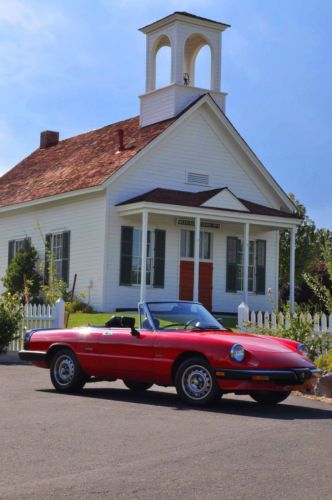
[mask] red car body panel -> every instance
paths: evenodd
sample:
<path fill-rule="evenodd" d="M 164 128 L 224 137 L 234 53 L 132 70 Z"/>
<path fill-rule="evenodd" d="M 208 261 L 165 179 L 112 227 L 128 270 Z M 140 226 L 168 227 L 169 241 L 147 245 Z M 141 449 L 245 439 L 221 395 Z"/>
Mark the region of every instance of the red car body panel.
<path fill-rule="evenodd" d="M 130 328 L 104 328 L 84 327 L 72 329 L 35 331 L 31 336 L 28 347 L 30 352 L 50 353 L 59 346 L 68 347 L 74 351 L 82 368 L 89 376 L 108 379 L 119 379 L 138 380 L 167 386 L 174 384 L 174 368 L 183 355 L 190 353 L 203 355 L 216 372 L 224 370 L 266 370 L 315 369 L 314 365 L 309 358 L 304 356 L 297 351 L 298 342 L 274 337 L 227 331 L 202 331 L 184 330 L 164 331 L 140 330 L 138 337 L 133 335 Z M 223 391 L 291 390 L 295 387 L 270 381 L 240 380 L 218 378 L 218 383 Z M 236 343 L 242 344 L 246 351 L 246 356 L 243 362 L 237 362 L 230 357 L 230 348 Z M 50 357 L 42 361 L 32 361 L 37 366 L 48 368 Z"/>

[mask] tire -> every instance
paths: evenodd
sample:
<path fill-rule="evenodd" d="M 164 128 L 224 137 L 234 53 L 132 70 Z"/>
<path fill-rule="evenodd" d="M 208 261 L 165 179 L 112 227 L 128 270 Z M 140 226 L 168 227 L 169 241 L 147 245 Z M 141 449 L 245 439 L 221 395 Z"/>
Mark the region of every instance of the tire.
<path fill-rule="evenodd" d="M 154 384 L 152 384 L 136 381 L 125 380 L 123 381 L 127 388 L 128 388 L 134 392 L 143 392 L 149 389 Z"/>
<path fill-rule="evenodd" d="M 221 396 L 221 391 L 217 383 L 215 375 L 208 362 L 204 359 L 200 357 L 194 357 L 183 361 L 177 370 L 175 377 L 175 385 L 178 395 L 182 401 L 193 406 L 202 407 L 214 402 L 217 398 Z"/>
<path fill-rule="evenodd" d="M 251 398 L 253 399 L 257 402 L 263 404 L 269 405 L 273 405 L 279 403 L 283 401 L 290 395 L 290 391 L 255 391 L 250 393 Z"/>
<path fill-rule="evenodd" d="M 72 393 L 79 392 L 85 384 L 87 377 L 81 368 L 78 362 L 75 354 L 72 350 L 64 348 L 56 351 L 51 361 L 50 368 L 50 376 L 53 385 L 57 391 L 65 393 Z"/>

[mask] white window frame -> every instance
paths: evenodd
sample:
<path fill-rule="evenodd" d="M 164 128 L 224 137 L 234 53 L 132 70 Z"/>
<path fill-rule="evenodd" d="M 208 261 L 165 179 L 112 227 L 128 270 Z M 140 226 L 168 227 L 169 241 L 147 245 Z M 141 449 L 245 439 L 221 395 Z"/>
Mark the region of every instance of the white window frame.
<path fill-rule="evenodd" d="M 136 287 L 140 286 L 141 282 L 142 254 L 141 256 L 142 246 L 142 228 L 138 227 L 133 227 L 133 239 L 132 262 L 131 287 L 132 286 Z M 153 287 L 154 277 L 154 253 L 155 237 L 155 233 L 154 229 L 149 228 L 148 231 L 148 242 L 150 237 L 150 243 L 148 243 L 147 254 L 147 275 L 150 271 L 150 283 L 147 276 L 146 281 L 146 285 L 149 289 Z M 138 242 L 139 255 L 134 255 L 134 238 L 135 232 L 139 232 L 139 244 Z M 133 271 L 134 267 L 134 258 L 138 264 L 137 271 Z M 136 282 L 132 279 L 135 272 L 137 275 Z"/>
<path fill-rule="evenodd" d="M 50 250 L 52 254 L 55 267 L 55 271 L 56 277 L 58 280 L 62 279 L 62 275 L 63 253 L 63 231 L 59 231 L 57 232 L 51 233 L 51 241 Z M 60 237 L 61 239 L 61 245 L 55 245 L 56 239 L 57 241 Z M 61 257 L 60 255 L 61 252 Z"/>
<path fill-rule="evenodd" d="M 200 255 L 199 260 L 205 262 L 213 262 L 213 252 L 214 236 L 214 232 L 210 231 L 208 231 L 200 230 Z M 203 246 L 202 248 L 203 240 L 202 235 L 204 234 L 209 234 L 210 240 L 210 256 L 209 258 L 205 258 L 201 256 L 202 254 Z M 193 257 L 183 256 L 182 255 L 182 234 L 187 233 L 187 234 L 191 233 L 194 234 L 194 231 L 190 229 L 181 229 L 180 232 L 180 259 L 183 260 L 190 261 L 194 261 L 194 247 L 192 253 Z M 190 246 L 190 237 L 186 237 L 186 250 L 190 249 L 189 244 Z M 194 246 L 194 242 L 193 240 L 193 244 Z"/>
<path fill-rule="evenodd" d="M 248 293 L 252 294 L 256 294 L 256 240 L 249 240 L 249 255 L 248 278 Z M 243 251 L 243 238 L 237 238 L 241 243 L 242 250 L 241 251 L 242 258 L 242 262 L 237 264 L 237 270 L 240 270 L 240 278 L 236 277 L 236 283 L 238 283 L 239 278 L 241 283 L 241 288 L 236 287 L 236 293 L 243 293 L 243 262 L 244 258 Z M 250 269 L 252 269 L 252 280 L 250 277 Z M 253 245 L 253 252 L 250 251 L 250 246 Z M 252 289 L 250 289 L 250 282 L 252 282 Z M 251 257 L 252 255 L 252 264 L 250 264 Z"/>

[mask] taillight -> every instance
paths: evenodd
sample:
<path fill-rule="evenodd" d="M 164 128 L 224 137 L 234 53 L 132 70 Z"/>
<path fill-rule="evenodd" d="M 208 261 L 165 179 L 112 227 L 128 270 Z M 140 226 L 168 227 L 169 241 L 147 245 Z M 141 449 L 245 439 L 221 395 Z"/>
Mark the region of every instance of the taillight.
<path fill-rule="evenodd" d="M 24 350 L 29 350 L 29 345 L 31 337 L 35 330 L 31 330 L 27 332 L 26 333 L 24 337 L 24 342 L 23 346 Z"/>

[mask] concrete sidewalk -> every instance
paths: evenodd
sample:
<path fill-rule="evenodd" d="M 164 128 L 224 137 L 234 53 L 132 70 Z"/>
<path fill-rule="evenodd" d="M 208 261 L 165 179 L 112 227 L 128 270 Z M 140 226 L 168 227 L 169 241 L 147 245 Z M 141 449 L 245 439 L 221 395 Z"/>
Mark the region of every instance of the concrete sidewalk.
<path fill-rule="evenodd" d="M 18 352 L 14 351 L 7 351 L 7 353 L 5 354 L 0 354 L 0 365 L 4 365 L 3 364 L 7 365 L 20 364 L 25 364 L 23 365 L 31 364 L 28 362 L 22 361 L 19 359 Z"/>

